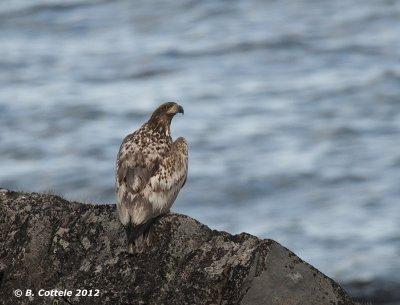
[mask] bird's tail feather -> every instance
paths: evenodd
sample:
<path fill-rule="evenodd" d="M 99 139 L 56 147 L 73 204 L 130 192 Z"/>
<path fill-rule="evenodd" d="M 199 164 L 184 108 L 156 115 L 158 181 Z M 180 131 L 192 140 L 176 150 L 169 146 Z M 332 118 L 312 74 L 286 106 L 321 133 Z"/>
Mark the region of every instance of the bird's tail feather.
<path fill-rule="evenodd" d="M 148 233 L 151 226 L 155 219 L 153 218 L 144 223 L 137 225 L 130 223 L 125 227 L 126 233 L 127 235 L 128 251 L 133 254 L 133 250 L 137 241 L 141 236 L 145 237 Z"/>

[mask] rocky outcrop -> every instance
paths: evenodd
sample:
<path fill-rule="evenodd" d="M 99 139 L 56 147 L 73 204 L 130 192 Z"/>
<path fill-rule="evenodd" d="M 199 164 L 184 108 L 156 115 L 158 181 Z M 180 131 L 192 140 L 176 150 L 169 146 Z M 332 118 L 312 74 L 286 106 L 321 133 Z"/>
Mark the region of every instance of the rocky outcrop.
<path fill-rule="evenodd" d="M 28 193 L 20 193 L 2 190 L 0 194 L 0 304 L 180 304 L 210 304 L 277 305 L 304 304 L 311 305 L 354 304 L 340 286 L 273 240 L 262 240 L 245 233 L 234 235 L 210 229 L 190 217 L 172 213 L 161 218 L 155 223 L 153 239 L 143 253 L 129 254 L 126 250 L 124 229 L 115 218 L 115 205 L 94 205 L 67 201 L 55 195 Z M 31 290 L 34 296 L 27 296 L 27 290 Z M 50 293 L 54 296 L 38 296 Z M 24 296 L 16 296 L 20 291 Z M 81 296 L 87 293 L 93 296 Z"/>

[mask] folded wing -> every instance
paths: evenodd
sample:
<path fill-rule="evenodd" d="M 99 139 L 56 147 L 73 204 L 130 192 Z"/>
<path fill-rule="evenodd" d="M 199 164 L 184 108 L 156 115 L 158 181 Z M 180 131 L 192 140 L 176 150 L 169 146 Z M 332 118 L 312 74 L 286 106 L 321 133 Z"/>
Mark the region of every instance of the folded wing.
<path fill-rule="evenodd" d="M 155 216 L 168 212 L 176 198 L 180 190 L 183 186 L 186 180 L 188 171 L 188 149 L 186 140 L 180 136 L 176 141 L 174 141 L 167 155 L 161 160 L 155 173 L 151 178 L 147 189 L 148 193 L 148 200 L 152 205 Z"/>
<path fill-rule="evenodd" d="M 122 223 L 127 224 L 131 219 L 131 222 L 139 222 L 144 221 L 151 216 L 152 212 L 151 204 L 142 196 L 142 192 L 146 187 L 158 168 L 158 159 L 153 156 L 146 155 L 146 154 L 132 139 L 133 135 L 126 138 L 122 144 L 118 155 L 117 162 L 116 183 L 118 199 L 117 206 L 118 215 Z"/>

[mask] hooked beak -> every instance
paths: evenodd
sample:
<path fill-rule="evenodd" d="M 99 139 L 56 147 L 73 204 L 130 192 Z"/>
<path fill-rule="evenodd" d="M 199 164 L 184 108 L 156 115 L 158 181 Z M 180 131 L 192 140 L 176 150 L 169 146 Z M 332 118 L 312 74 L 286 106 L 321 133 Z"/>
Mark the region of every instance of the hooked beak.
<path fill-rule="evenodd" d="M 182 106 L 178 105 L 178 113 L 180 113 L 184 114 L 184 110 Z"/>

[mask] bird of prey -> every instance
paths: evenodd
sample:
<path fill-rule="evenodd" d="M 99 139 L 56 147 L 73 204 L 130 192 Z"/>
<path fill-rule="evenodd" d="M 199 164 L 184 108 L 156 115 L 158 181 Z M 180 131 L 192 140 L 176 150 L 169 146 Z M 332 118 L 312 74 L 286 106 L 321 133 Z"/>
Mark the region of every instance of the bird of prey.
<path fill-rule="evenodd" d="M 161 105 L 155 110 L 148 121 L 142 125 L 139 129 L 125 137 L 121 145 L 117 157 L 116 172 L 117 211 L 120 222 L 125 226 L 128 244 L 128 250 L 131 254 L 137 246 L 139 252 L 144 237 L 148 235 L 152 223 L 158 216 L 168 213 L 180 190 L 185 185 L 188 169 L 188 149 L 186 141 L 182 136 L 173 141 L 171 137 L 170 126 L 173 117 L 178 113 L 184 113 L 183 107 L 172 101 Z"/>

